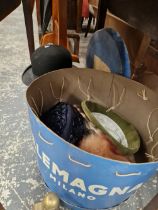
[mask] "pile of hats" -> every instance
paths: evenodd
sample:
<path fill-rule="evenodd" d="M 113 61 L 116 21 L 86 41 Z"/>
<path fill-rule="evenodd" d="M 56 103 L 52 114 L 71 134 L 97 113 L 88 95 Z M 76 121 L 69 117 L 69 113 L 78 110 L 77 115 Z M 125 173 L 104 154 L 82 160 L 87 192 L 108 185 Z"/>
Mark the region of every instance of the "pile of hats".
<path fill-rule="evenodd" d="M 134 161 L 133 154 L 139 150 L 140 144 L 140 139 L 138 133 L 134 127 L 129 123 L 123 119 L 118 115 L 104 107 L 96 103 L 88 101 L 84 101 L 81 103 L 81 107 L 75 106 L 65 102 L 59 102 L 47 111 L 41 115 L 40 119 L 44 124 L 61 137 L 68 142 L 71 143 L 88 152 L 96 155 L 108 158 L 123 161 L 132 162 Z"/>
<path fill-rule="evenodd" d="M 41 120 L 58 135 L 67 141 L 91 153 L 101 156 L 125 161 L 129 161 L 129 157 L 125 157 L 126 155 L 130 155 L 138 151 L 140 143 L 139 137 L 135 128 L 116 114 L 111 112 L 107 112 L 106 108 L 102 107 L 98 104 L 87 102 L 83 102 L 79 109 L 65 102 L 59 102 L 45 113 L 41 116 Z M 131 72 L 127 49 L 124 42 L 117 31 L 116 33 L 113 29 L 107 28 L 95 32 L 90 41 L 88 46 L 87 57 L 87 67 L 97 68 L 98 64 L 103 62 L 107 69 L 114 73 L 124 75 L 122 76 L 130 77 Z M 28 86 L 36 78 L 51 71 L 68 68 L 72 68 L 72 60 L 70 52 L 62 46 L 51 44 L 39 47 L 32 55 L 31 60 L 31 65 L 24 72 L 22 78 L 23 82 Z M 113 126 L 116 130 L 111 130 Z M 132 132 L 132 136 L 128 134 Z M 90 110 L 94 108 L 97 110 Z M 121 128 L 118 127 L 120 123 Z M 118 142 L 123 141 L 125 142 Z"/>
<path fill-rule="evenodd" d="M 125 44 L 119 33 L 110 28 L 106 28 L 96 31 L 90 40 L 88 46 L 86 58 L 86 65 L 88 68 L 92 68 L 111 72 L 122 75 L 128 78 L 131 76 L 131 71 L 129 58 L 127 49 Z M 67 49 L 62 46 L 56 45 L 51 43 L 45 46 L 41 46 L 35 50 L 31 57 L 31 64 L 27 67 L 22 76 L 22 80 L 24 84 L 29 85 L 32 81 L 38 77 L 51 71 L 58 70 L 64 68 L 68 68 L 72 67 L 72 58 L 70 53 Z"/>

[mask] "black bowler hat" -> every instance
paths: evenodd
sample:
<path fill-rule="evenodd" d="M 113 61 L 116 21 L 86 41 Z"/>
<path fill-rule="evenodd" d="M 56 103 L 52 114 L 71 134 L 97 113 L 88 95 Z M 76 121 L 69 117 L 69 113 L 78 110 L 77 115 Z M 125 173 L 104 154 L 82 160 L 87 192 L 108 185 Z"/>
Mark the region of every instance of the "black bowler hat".
<path fill-rule="evenodd" d="M 22 78 L 23 83 L 27 85 L 28 85 L 36 78 L 42 75 L 51 71 L 60 69 L 64 68 L 68 68 L 72 67 L 72 58 L 70 52 L 65 48 L 63 46 L 51 44 L 47 44 L 49 45 L 42 46 L 35 50 L 31 57 L 31 61 L 32 65 L 28 66 L 23 73 Z"/>

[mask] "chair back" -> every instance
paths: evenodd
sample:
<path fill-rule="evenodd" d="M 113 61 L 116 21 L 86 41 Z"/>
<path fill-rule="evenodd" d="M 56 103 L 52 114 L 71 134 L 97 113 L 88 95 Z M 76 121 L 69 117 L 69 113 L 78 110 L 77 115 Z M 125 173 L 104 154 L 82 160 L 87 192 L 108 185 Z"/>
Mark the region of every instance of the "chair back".
<path fill-rule="evenodd" d="M 145 0 L 147 1 L 142 0 L 136 1 L 138 0 L 117 0 L 117 4 L 115 0 L 111 0 L 109 1 L 108 2 L 108 8 L 110 12 L 126 22 L 131 25 L 137 29 L 138 29 L 144 33 L 149 35 L 152 39 L 154 39 L 158 40 L 158 14 L 157 16 L 158 10 L 158 1 L 156 0 Z"/>

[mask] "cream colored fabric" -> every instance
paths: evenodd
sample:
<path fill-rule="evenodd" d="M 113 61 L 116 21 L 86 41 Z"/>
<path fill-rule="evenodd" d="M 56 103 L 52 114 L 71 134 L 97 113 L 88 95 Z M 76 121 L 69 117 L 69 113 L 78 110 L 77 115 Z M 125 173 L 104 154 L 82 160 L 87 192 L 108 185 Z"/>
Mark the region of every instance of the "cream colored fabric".
<path fill-rule="evenodd" d="M 106 64 L 106 63 L 103 62 L 98 56 L 94 55 L 94 61 L 93 68 L 97 70 L 101 70 L 107 72 L 111 72 L 109 68 Z"/>

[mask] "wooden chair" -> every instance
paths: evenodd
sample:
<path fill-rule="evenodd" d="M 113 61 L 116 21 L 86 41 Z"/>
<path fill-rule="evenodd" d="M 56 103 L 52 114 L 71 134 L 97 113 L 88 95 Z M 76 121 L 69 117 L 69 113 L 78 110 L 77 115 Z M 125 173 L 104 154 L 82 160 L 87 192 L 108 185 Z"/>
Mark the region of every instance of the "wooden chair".
<path fill-rule="evenodd" d="M 0 3 L 0 21 L 1 21 L 13 11 L 21 4 L 21 0 L 13 0 L 10 2 L 9 2 L 6 0 L 1 0 Z"/>
<path fill-rule="evenodd" d="M 11 0 L 13 1 L 5 0 L 1 0 L 0 3 L 0 21 L 1 21 L 5 18 L 12 12 L 22 3 L 23 5 L 24 17 L 25 21 L 26 31 L 28 41 L 28 45 L 30 57 L 33 52 L 35 47 L 34 46 L 34 41 L 33 26 L 32 15 L 34 4 L 34 0 Z"/>
<path fill-rule="evenodd" d="M 98 30 L 106 26 L 105 24 L 105 20 L 107 16 L 107 11 L 110 11 L 111 14 L 126 22 L 127 23 L 137 30 L 141 32 L 143 36 L 142 36 L 140 44 L 134 59 L 132 62 L 134 74 L 135 76 L 142 68 L 143 64 L 146 63 L 145 59 L 144 59 L 148 49 L 148 52 L 152 42 L 152 40 L 158 41 L 158 17 L 157 13 L 158 9 L 158 2 L 155 0 L 149 0 L 145 1 L 141 0 L 140 1 L 132 0 L 117 0 L 117 4 L 115 0 L 99 0 L 98 6 L 98 10 L 97 21 L 96 30 Z"/>
<path fill-rule="evenodd" d="M 28 44 L 29 52 L 30 58 L 35 49 L 34 38 L 33 22 L 32 14 L 33 12 L 35 0 L 22 0 L 22 1 L 24 16 L 26 31 L 27 38 Z"/>
<path fill-rule="evenodd" d="M 40 39 L 40 44 L 43 45 L 47 44 L 48 43 L 52 43 L 64 46 L 65 48 L 69 49 L 72 55 L 72 57 L 73 61 L 78 62 L 79 62 L 79 42 L 80 38 L 78 34 L 76 33 L 67 33 L 67 28 L 68 24 L 67 20 L 68 20 L 67 10 L 68 6 L 68 1 L 66 0 L 52 0 L 52 27 L 51 31 L 44 34 Z M 74 49 L 71 49 L 71 46 L 69 40 L 70 38 L 74 40 Z"/>
<path fill-rule="evenodd" d="M 51 32 L 44 35 L 41 34 L 41 21 L 42 23 L 40 12 L 40 0 L 36 0 L 37 18 L 38 22 L 39 36 L 40 40 L 40 44 L 43 45 L 49 42 L 62 45 L 67 48 L 72 52 L 72 50 L 68 41 L 68 37 L 74 40 L 74 47 L 72 55 L 73 61 L 79 61 L 79 42 L 80 38 L 78 34 L 76 33 L 67 33 L 67 27 L 68 23 L 67 21 L 68 17 L 67 16 L 68 0 L 52 0 L 53 4 L 52 5 L 52 22 L 53 28 Z M 35 49 L 34 40 L 33 22 L 32 15 L 35 0 L 12 0 L 11 2 L 7 0 L 1 0 L 0 5 L 0 21 L 2 20 L 13 11 L 22 3 L 23 7 L 24 16 L 25 22 L 28 45 L 30 58 Z M 81 30 L 80 23 L 82 4 L 82 0 L 74 0 L 77 8 L 76 23 L 75 27 L 76 31 L 80 32 Z"/>
<path fill-rule="evenodd" d="M 158 17 L 157 12 L 158 8 L 158 4 L 157 0 L 145 0 L 147 1 L 141 0 L 138 1 L 134 0 L 117 0 L 117 4 L 115 0 L 99 0 L 98 9 L 98 11 L 97 30 L 103 27 L 105 22 L 106 14 L 107 9 L 113 14 L 131 25 L 143 32 L 147 34 L 153 39 L 158 39 L 158 29 L 157 25 L 158 21 Z"/>

